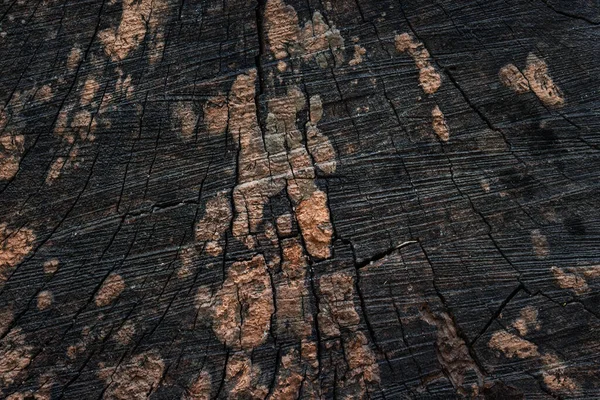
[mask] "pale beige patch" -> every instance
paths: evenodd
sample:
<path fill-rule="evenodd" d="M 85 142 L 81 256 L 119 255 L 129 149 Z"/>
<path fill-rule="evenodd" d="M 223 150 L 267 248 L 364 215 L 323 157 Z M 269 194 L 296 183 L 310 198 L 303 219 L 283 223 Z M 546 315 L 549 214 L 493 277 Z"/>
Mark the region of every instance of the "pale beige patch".
<path fill-rule="evenodd" d="M 42 102 L 46 102 L 52 99 L 53 94 L 51 85 L 47 84 L 45 84 L 36 92 L 35 97 L 36 100 Z"/>
<path fill-rule="evenodd" d="M 515 93 L 520 94 L 530 91 L 530 87 L 526 77 L 523 74 L 514 64 L 508 64 L 500 69 L 499 74 L 500 81 L 504 84 L 503 85 L 513 90 Z"/>
<path fill-rule="evenodd" d="M 318 316 L 319 328 L 325 337 L 335 337 L 340 336 L 342 328 L 353 331 L 357 329 L 360 322 L 360 318 L 354 304 L 354 280 L 352 276 L 344 273 L 339 272 L 323 276 L 320 280 L 319 285 L 319 289 L 322 296 L 319 305 L 319 312 Z"/>
<path fill-rule="evenodd" d="M 274 309 L 271 284 L 264 257 L 256 254 L 250 261 L 242 261 L 233 263 L 228 272 L 227 277 L 222 287 L 217 293 L 214 300 L 213 329 L 216 335 L 222 342 L 235 349 L 252 349 L 262 343 L 267 337 L 270 326 L 270 322 Z"/>
<path fill-rule="evenodd" d="M 432 111 L 432 122 L 433 130 L 442 141 L 446 142 L 449 140 L 450 134 L 449 128 L 445 119 L 444 115 L 437 104 Z"/>
<path fill-rule="evenodd" d="M 361 332 L 356 332 L 354 335 L 344 341 L 345 356 L 350 370 L 346 375 L 346 379 L 357 381 L 359 385 L 360 390 L 358 398 L 368 398 L 367 386 L 380 383 L 380 372 L 376 357 L 369 345 L 366 336 Z"/>
<path fill-rule="evenodd" d="M 531 306 L 527 306 L 520 311 L 520 316 L 512 325 L 519 333 L 522 336 L 526 335 L 532 327 L 536 330 L 540 330 L 541 326 L 537 320 L 538 314 L 538 310 Z"/>
<path fill-rule="evenodd" d="M 53 274 L 57 272 L 59 267 L 59 260 L 55 258 L 51 259 L 44 262 L 43 267 L 44 273 L 49 274 Z"/>
<path fill-rule="evenodd" d="M 539 229 L 534 229 L 536 230 L 531 231 L 531 239 L 534 255 L 539 259 L 545 259 L 550 254 L 549 244 L 545 235 L 543 235 Z"/>
<path fill-rule="evenodd" d="M 292 232 L 292 223 L 293 223 L 291 214 L 284 214 L 279 216 L 278 216 L 276 220 L 277 231 L 280 236 L 287 236 L 291 234 Z"/>
<path fill-rule="evenodd" d="M 19 170 L 20 161 L 24 151 L 24 147 L 25 139 L 24 135 L 15 135 L 5 134 L 0 137 L 0 180 L 7 180 L 13 178 Z"/>
<path fill-rule="evenodd" d="M 51 307 L 53 300 L 53 296 L 51 292 L 47 290 L 46 291 L 42 291 L 38 294 L 37 299 L 37 306 L 38 310 L 45 310 Z"/>
<path fill-rule="evenodd" d="M 535 344 L 506 331 L 498 331 L 493 334 L 488 344 L 493 349 L 501 351 L 506 357 L 513 358 L 519 358 L 521 359 L 539 356 L 538 348 Z"/>
<path fill-rule="evenodd" d="M 73 70 L 77 68 L 81 60 L 82 54 L 82 50 L 77 47 L 73 47 L 70 52 L 67 58 L 67 67 L 69 70 Z"/>
<path fill-rule="evenodd" d="M 173 118 L 177 123 L 177 128 L 179 129 L 181 137 L 186 140 L 189 140 L 193 138 L 195 128 L 198 120 L 198 116 L 194 110 L 193 103 L 189 102 L 180 102 L 173 108 Z"/>
<path fill-rule="evenodd" d="M 311 256 L 323 259 L 329 258 L 331 254 L 330 249 L 331 240 L 333 235 L 333 228 L 330 219 L 329 210 L 327 206 L 327 197 L 324 192 L 317 190 L 307 199 L 300 202 L 295 211 L 297 221 L 306 245 L 307 250 Z"/>
<path fill-rule="evenodd" d="M 146 352 L 133 357 L 114 368 L 105 369 L 100 371 L 100 378 L 105 380 L 108 386 L 104 394 L 103 398 L 107 399 L 124 400 L 138 400 L 147 399 L 157 387 L 164 372 L 164 363 L 160 356 L 154 352 Z"/>
<path fill-rule="evenodd" d="M 110 304 L 119 297 L 122 292 L 125 288 L 125 283 L 123 279 L 119 274 L 111 273 L 102 284 L 95 297 L 95 302 L 98 307 L 102 307 Z"/>
<path fill-rule="evenodd" d="M 295 10 L 292 6 L 285 4 L 283 0 L 268 0 L 265 9 L 265 26 L 269 42 L 269 46 L 276 59 L 282 59 L 299 51 L 299 49 L 296 49 L 299 35 L 299 23 L 297 14 Z"/>
<path fill-rule="evenodd" d="M 261 370 L 259 366 L 253 364 L 249 357 L 245 354 L 237 353 L 230 358 L 227 364 L 225 378 L 226 385 L 229 390 L 228 398 L 233 399 L 265 399 L 268 393 L 268 388 L 258 383 L 261 376 Z"/>
<path fill-rule="evenodd" d="M 545 105 L 553 107 L 560 107 L 564 105 L 564 98 L 561 91 L 548 74 L 548 68 L 545 62 L 532 53 L 530 53 L 527 58 L 527 63 L 524 74 L 532 90 L 536 95 Z"/>
<path fill-rule="evenodd" d="M 437 335 L 436 344 L 438 360 L 450 381 L 460 394 L 466 396 L 468 392 L 466 387 L 464 387 L 465 378 L 470 371 L 474 372 L 477 376 L 481 386 L 483 383 L 483 374 L 471 356 L 467 344 L 459 335 L 455 323 L 449 314 L 445 312 L 441 312 L 436 315 L 431 312 L 427 306 L 420 311 L 424 321 L 436 327 Z"/>
<path fill-rule="evenodd" d="M 564 289 L 568 289 L 572 290 L 577 294 L 582 294 L 589 291 L 589 287 L 585 279 L 580 275 L 576 273 L 572 270 L 566 271 L 560 268 L 553 266 L 551 270 L 559 286 Z"/>
<path fill-rule="evenodd" d="M 9 275 L 18 264 L 20 264 L 33 248 L 33 244 L 35 237 L 32 230 L 27 228 L 22 228 L 18 230 L 9 229 L 5 223 L 1 223 L 0 226 L 0 238 L 1 242 L 0 249 L 0 283 L 1 283 L 7 280 Z"/>
<path fill-rule="evenodd" d="M 401 53 L 407 52 L 413 59 L 417 68 L 419 69 L 419 77 L 420 85 L 426 94 L 433 94 L 438 90 L 442 82 L 441 77 L 431 63 L 430 58 L 430 54 L 421 42 L 418 41 L 408 33 L 403 33 L 395 36 L 395 46 L 397 51 Z"/>
<path fill-rule="evenodd" d="M 323 110 L 322 101 L 319 95 L 315 95 L 310 97 L 310 121 L 306 123 L 307 141 L 307 146 L 316 166 L 322 171 L 328 174 L 334 173 L 337 167 L 335 151 L 331 143 L 320 131 L 317 127 L 317 124 L 321 119 L 323 115 Z"/>

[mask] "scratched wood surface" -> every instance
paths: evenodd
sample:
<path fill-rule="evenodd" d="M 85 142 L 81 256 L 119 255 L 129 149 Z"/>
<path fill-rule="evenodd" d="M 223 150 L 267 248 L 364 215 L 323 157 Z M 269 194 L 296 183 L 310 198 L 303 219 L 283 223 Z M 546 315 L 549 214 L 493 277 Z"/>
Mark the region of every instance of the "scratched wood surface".
<path fill-rule="evenodd" d="M 0 399 L 252 399 L 256 398 L 509 399 L 600 398 L 600 4 L 594 0 L 479 1 L 305 0 L 3 0 L 0 11 Z"/>

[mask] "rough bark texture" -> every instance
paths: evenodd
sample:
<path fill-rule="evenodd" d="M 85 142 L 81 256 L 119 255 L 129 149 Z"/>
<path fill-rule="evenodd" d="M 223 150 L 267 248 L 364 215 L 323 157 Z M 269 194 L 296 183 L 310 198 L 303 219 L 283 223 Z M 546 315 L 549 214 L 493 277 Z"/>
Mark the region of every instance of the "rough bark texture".
<path fill-rule="evenodd" d="M 600 398 L 600 91 L 600 7 L 596 1 L 360 0 L 5 0 L 0 7 L 0 399 L 205 399 L 224 398 L 541 399 Z"/>

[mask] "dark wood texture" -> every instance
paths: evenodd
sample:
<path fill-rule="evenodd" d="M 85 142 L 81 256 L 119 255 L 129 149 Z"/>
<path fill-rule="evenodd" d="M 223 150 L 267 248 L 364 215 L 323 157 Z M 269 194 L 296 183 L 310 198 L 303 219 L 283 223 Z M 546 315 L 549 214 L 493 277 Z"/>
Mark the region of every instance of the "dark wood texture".
<path fill-rule="evenodd" d="M 0 5 L 0 237 L 0 399 L 169 399 L 250 398 L 515 399 L 600 399 L 600 5 L 597 0 L 429 0 L 260 0 L 4 0 Z"/>

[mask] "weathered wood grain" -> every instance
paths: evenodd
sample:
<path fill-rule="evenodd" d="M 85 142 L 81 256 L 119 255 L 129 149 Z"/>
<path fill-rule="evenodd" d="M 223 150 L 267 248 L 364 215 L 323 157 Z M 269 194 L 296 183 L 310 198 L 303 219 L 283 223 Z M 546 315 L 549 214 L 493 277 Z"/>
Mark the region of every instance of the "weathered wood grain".
<path fill-rule="evenodd" d="M 8 0 L 0 4 L 0 290 L 0 399 L 49 399 L 378 398 L 387 399 L 594 399 L 600 397 L 600 151 L 600 6 L 597 1 L 236 0 Z"/>

